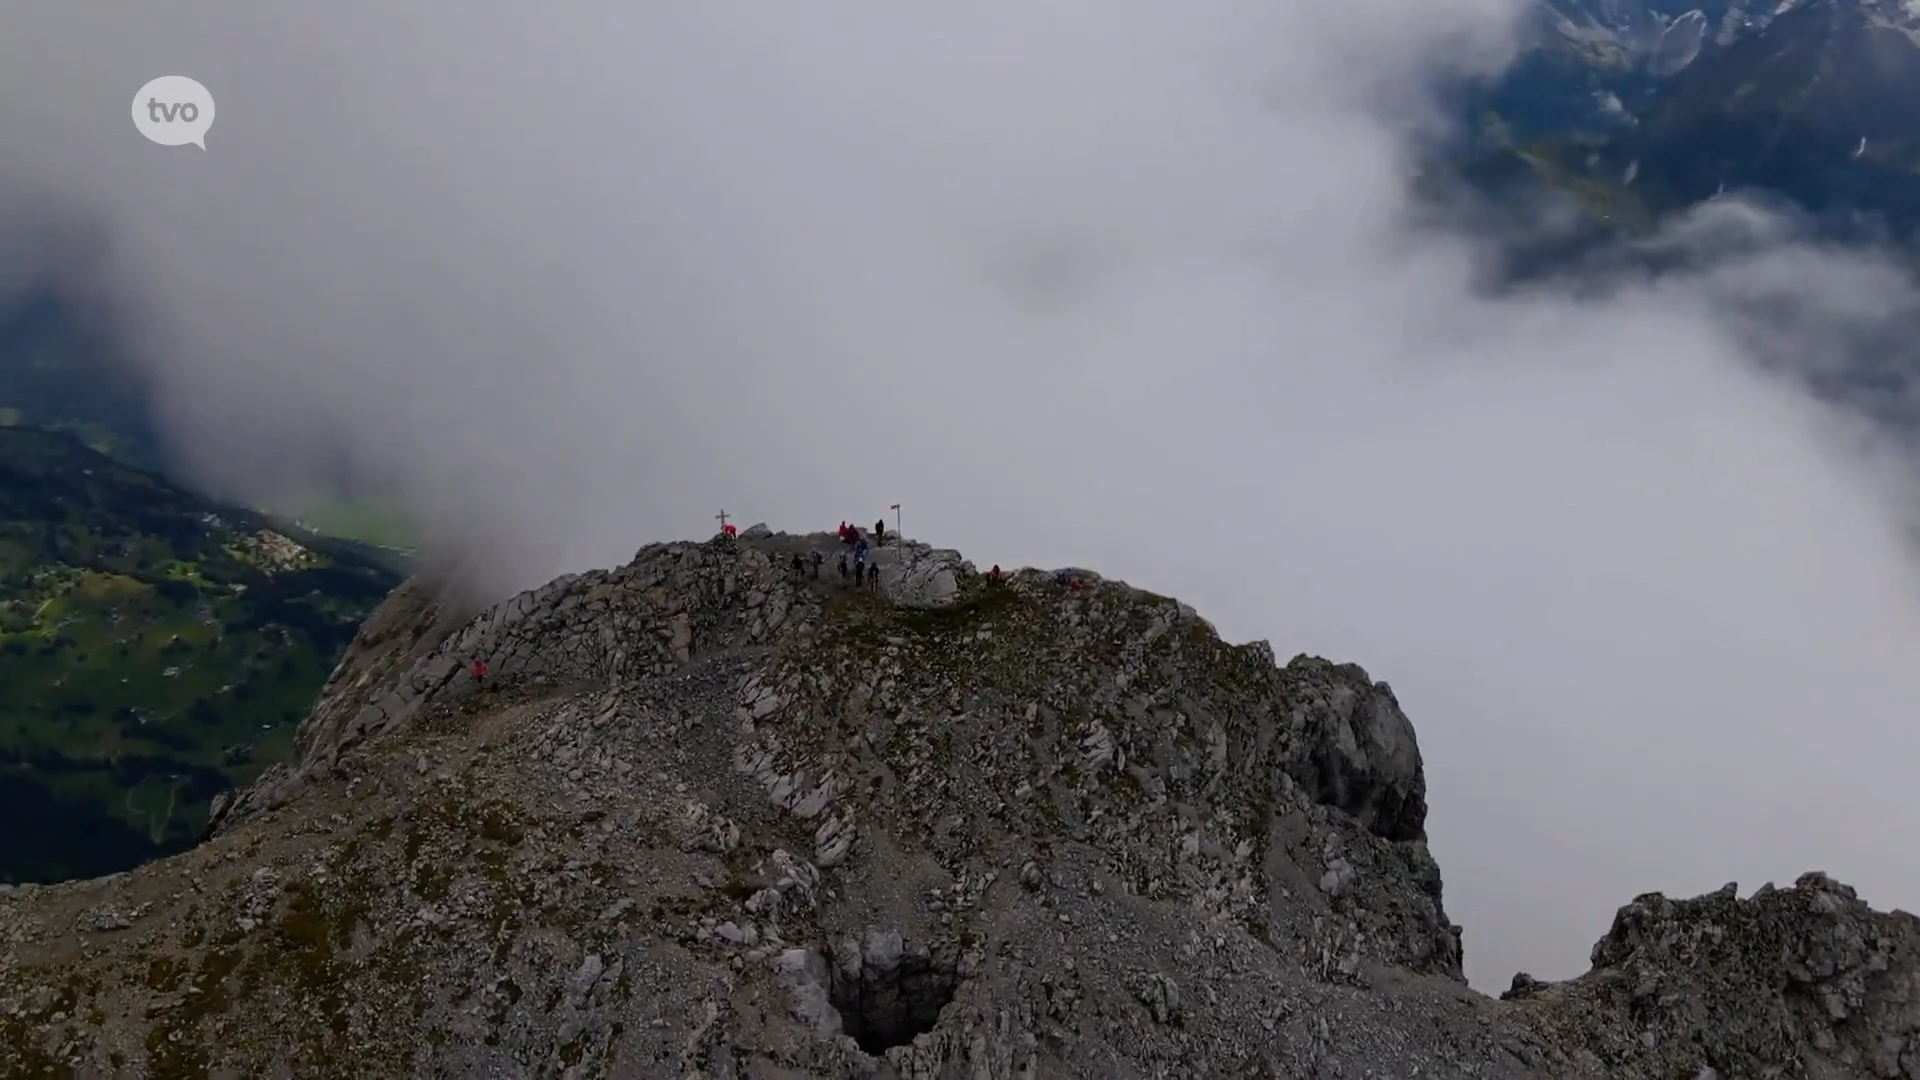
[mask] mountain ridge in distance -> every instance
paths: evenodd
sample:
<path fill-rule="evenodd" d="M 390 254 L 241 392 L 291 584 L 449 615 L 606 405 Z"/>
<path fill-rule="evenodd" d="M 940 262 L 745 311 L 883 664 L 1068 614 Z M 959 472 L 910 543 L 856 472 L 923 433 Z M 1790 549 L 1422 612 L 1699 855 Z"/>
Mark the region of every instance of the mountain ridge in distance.
<path fill-rule="evenodd" d="M 1510 70 L 1468 92 L 1466 108 L 1478 135 L 1465 159 L 1509 158 L 1526 164 L 1535 183 L 1591 202 L 1568 178 L 1645 206 L 1649 219 L 1669 215 L 1725 192 L 1754 189 L 1773 193 L 1840 227 L 1872 218 L 1905 235 L 1920 224 L 1920 110 L 1910 107 L 1920 96 L 1920 15 L 1898 0 L 1806 0 L 1773 6 L 1718 3 L 1697 7 L 1646 0 L 1541 0 L 1529 29 L 1528 46 Z"/>

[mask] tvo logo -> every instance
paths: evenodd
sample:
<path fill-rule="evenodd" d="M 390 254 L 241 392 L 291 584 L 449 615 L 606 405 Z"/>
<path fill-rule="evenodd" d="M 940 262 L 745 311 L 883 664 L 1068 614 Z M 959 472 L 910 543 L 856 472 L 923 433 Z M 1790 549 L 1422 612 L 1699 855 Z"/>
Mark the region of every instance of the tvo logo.
<path fill-rule="evenodd" d="M 205 151 L 205 135 L 215 117 L 215 104 L 208 90 L 197 81 L 185 76 L 164 76 L 152 80 L 140 88 L 132 102 L 132 119 L 140 133 L 153 142 L 167 146 L 195 145 Z"/>

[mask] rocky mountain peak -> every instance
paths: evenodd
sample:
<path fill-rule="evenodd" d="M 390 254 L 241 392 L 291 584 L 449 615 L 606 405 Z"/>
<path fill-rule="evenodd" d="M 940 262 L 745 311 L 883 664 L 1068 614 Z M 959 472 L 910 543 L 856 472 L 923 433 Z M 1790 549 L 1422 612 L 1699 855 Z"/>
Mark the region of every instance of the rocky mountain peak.
<path fill-rule="evenodd" d="M 1751 1060 L 1830 1069 L 1908 1068 L 1915 999 L 1914 920 L 1876 914 L 1823 878 L 1744 901 L 1636 899 L 1595 951 L 1595 972 L 1562 985 L 1520 979 L 1505 1002 L 1470 991 L 1425 836 L 1426 791 L 1416 734 L 1391 690 L 1358 667 L 1225 642 L 1189 606 L 1083 571 L 1022 570 L 994 581 L 955 552 L 912 542 L 875 548 L 878 584 L 842 581 L 835 538 L 749 529 L 735 539 L 648 545 L 622 568 L 573 575 L 476 612 L 428 580 L 409 582 L 366 624 L 301 731 L 298 757 L 220 807 L 206 844 L 134 873 L 0 897 L 0 1071 L 149 1075 L 482 1075 L 724 1077 L 1511 1076 L 1738 1076 Z"/>

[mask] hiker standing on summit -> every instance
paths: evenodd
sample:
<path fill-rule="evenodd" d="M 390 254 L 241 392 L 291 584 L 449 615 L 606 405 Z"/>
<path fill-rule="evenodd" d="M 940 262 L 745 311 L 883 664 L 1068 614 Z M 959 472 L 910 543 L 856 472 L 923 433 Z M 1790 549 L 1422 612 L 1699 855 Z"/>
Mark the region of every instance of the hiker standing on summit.
<path fill-rule="evenodd" d="M 885 542 L 885 531 L 884 518 L 877 520 L 873 530 L 874 540 L 875 546 L 884 546 Z"/>

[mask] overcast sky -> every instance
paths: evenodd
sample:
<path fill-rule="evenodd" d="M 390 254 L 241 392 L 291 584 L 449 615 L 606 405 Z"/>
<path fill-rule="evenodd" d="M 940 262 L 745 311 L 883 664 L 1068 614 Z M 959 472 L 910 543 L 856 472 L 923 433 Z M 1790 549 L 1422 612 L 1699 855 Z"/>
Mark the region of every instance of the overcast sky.
<path fill-rule="evenodd" d="M 624 560 L 645 541 L 710 533 L 717 510 L 795 530 L 873 518 L 899 500 L 907 531 L 988 563 L 1079 564 L 1192 601 L 1229 636 L 1360 663 L 1400 695 L 1427 755 L 1433 843 L 1477 983 L 1576 974 L 1617 907 L 1644 890 L 1690 894 L 1828 869 L 1883 906 L 1920 906 L 1913 768 L 1920 759 L 1920 596 L 1900 528 L 1909 471 L 1855 422 L 1756 372 L 1762 352 L 1812 366 L 1913 298 L 1909 282 L 1860 253 L 1812 250 L 1763 216 L 1730 208 L 1689 233 L 1739 238 L 1691 276 L 1494 300 L 1475 294 L 1475 244 L 1407 227 L 1407 134 L 1423 127 L 1422 76 L 1501 62 L 1513 13 L 1502 0 L 915 4 L 815 3 L 122 4 L 14 3 L 0 73 L 0 202 L 9 223 L 88 225 L 108 241 L 86 278 L 117 303 L 130 345 L 154 373 L 175 448 L 205 482 L 272 497 L 348 446 L 355 468 L 400 488 L 443 536 L 483 546 L 503 587 Z M 198 77 L 219 101 L 207 150 L 147 144 L 129 122 L 134 90 L 162 73 Z M 18 284 L 56 264 L 21 240 L 0 278 Z"/>

